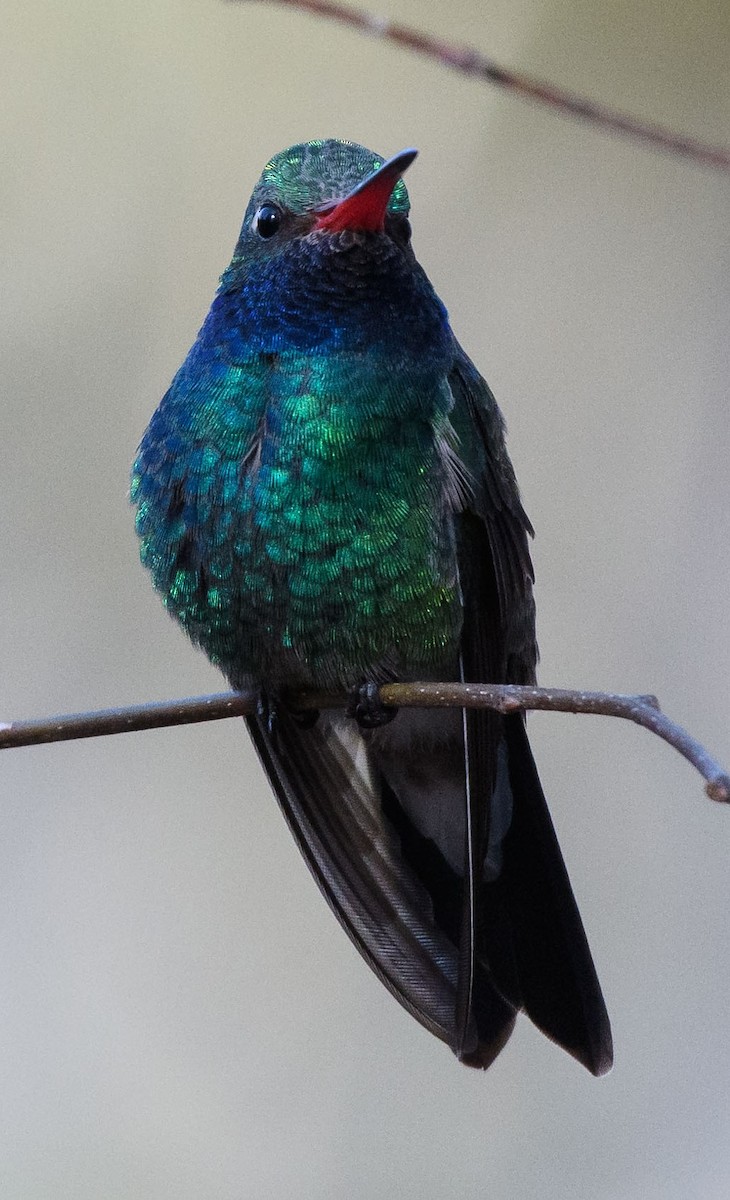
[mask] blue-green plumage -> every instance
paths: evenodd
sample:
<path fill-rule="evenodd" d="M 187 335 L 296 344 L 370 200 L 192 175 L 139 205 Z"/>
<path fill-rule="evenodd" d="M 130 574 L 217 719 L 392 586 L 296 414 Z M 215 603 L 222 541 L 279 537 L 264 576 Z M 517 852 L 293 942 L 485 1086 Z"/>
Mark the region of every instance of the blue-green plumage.
<path fill-rule="evenodd" d="M 168 606 L 233 682 L 344 685 L 378 670 L 381 664 L 436 667 L 456 641 L 460 624 L 453 541 L 439 514 L 448 470 L 442 450 L 453 400 L 445 378 L 454 352 L 446 314 L 427 279 L 398 245 L 372 233 L 363 245 L 348 231 L 282 238 L 263 255 L 251 221 L 265 199 L 291 183 L 292 166 L 301 160 L 310 172 L 296 176 L 299 207 L 320 201 L 327 144 L 289 153 L 283 168 L 268 168 L 247 213 L 237 249 L 197 341 L 164 400 L 141 447 L 133 484 L 143 556 Z M 351 147 L 335 166 L 349 165 L 346 184 L 371 171 L 375 156 Z M 408 200 L 401 182 L 393 209 L 405 221 Z"/>
<path fill-rule="evenodd" d="M 233 257 L 201 332 L 144 435 L 131 482 L 143 559 L 167 607 L 236 687 L 255 686 L 281 702 L 289 688 L 319 686 L 349 689 L 369 681 L 430 677 L 530 681 L 537 661 L 526 522 L 505 448 L 501 417 L 490 392 L 452 336 L 445 310 L 411 251 L 407 193 L 400 176 L 415 155 L 407 152 L 388 163 L 354 143 L 306 142 L 271 159 L 254 191 Z M 404 1006 L 470 1064 L 487 1066 L 506 1040 L 519 1007 L 596 1072 L 610 1062 L 610 1034 L 595 974 L 519 717 L 401 712 L 388 728 L 364 731 L 335 713 L 323 713 L 315 729 L 304 729 L 283 709 L 274 738 L 261 719 L 249 726 L 290 825 L 324 893 L 361 952 Z"/>

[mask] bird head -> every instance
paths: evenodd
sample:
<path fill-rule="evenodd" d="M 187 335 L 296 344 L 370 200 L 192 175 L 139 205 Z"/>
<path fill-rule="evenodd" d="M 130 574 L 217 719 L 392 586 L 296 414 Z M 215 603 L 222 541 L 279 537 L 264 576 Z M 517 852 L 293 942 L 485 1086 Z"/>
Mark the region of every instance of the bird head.
<path fill-rule="evenodd" d="M 409 199 L 402 177 L 418 153 L 408 148 L 388 160 L 353 142 L 330 139 L 301 143 L 275 156 L 267 163 L 249 201 L 232 261 L 222 277 L 216 306 L 210 311 L 214 327 L 233 327 L 247 348 L 264 348 L 267 353 L 284 346 L 372 346 L 385 340 L 399 345 L 408 335 L 421 356 L 423 344 L 445 342 L 446 313 L 415 258 L 410 244 Z"/>
<path fill-rule="evenodd" d="M 401 246 L 406 246 L 410 238 L 408 194 L 401 177 L 416 157 L 417 150 L 407 149 L 388 160 L 355 143 L 333 139 L 301 143 L 278 154 L 269 161 L 255 187 L 247 208 L 233 262 L 277 258 L 293 241 L 311 237 L 318 243 L 325 242 L 334 248 L 347 246 L 369 234 L 383 235 Z"/>

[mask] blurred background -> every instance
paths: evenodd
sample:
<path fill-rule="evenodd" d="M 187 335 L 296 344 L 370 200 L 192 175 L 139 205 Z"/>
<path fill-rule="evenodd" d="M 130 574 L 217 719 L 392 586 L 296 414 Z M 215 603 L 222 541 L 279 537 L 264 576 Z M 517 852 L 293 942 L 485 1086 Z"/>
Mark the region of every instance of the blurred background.
<path fill-rule="evenodd" d="M 340 135 L 388 155 L 412 143 L 422 154 L 409 175 L 416 251 L 450 310 L 455 330 L 494 388 L 509 423 L 511 452 L 534 525 L 542 683 L 650 692 L 727 763 L 730 758 L 728 313 L 730 308 L 729 177 L 599 133 L 380 43 L 286 10 L 205 0 L 5 1 L 0 59 L 2 320 L 0 716 L 5 720 L 219 690 L 223 682 L 167 618 L 139 564 L 127 494 L 129 465 L 147 420 L 195 336 L 234 244 L 249 191 L 270 154 L 302 139 Z M 4 1200 L 281 1200 L 480 1198 L 519 1200 L 724 1200 L 730 1193 L 730 814 L 705 799 L 700 778 L 658 739 L 617 721 L 542 714 L 530 718 L 531 736 L 613 1020 L 617 1066 L 597 1082 L 524 1021 L 487 1075 L 466 1071 L 389 997 L 339 929 L 300 860 L 239 721 L 7 752 L 0 761 L 0 1186 Z M 714 0 L 672 5 L 654 0 L 452 0 L 448 7 L 384 0 L 382 12 L 484 49 L 499 61 L 695 135 L 726 142 L 730 125 L 730 9 Z"/>

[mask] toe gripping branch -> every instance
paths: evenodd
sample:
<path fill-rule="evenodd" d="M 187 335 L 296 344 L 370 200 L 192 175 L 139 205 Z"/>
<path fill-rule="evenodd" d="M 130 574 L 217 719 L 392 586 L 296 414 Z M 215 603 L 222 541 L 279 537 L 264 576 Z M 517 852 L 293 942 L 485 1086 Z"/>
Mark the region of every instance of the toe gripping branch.
<path fill-rule="evenodd" d="M 356 720 L 361 729 L 370 730 L 378 728 L 388 724 L 393 720 L 398 711 L 396 707 L 384 704 L 379 695 L 379 685 L 371 680 L 360 684 L 351 691 L 347 708 L 347 715 Z"/>
<path fill-rule="evenodd" d="M 318 709 L 300 708 L 294 703 L 288 701 L 286 695 L 280 699 L 273 696 L 262 689 L 258 695 L 256 705 L 256 715 L 265 727 L 268 736 L 275 740 L 280 719 L 280 714 L 283 708 L 300 729 L 310 729 L 317 723 L 320 714 Z"/>

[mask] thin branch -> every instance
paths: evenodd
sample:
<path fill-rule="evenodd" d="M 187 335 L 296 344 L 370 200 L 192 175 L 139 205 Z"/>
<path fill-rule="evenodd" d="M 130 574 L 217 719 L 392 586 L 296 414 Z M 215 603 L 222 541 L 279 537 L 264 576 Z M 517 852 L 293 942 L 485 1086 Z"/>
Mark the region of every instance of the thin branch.
<path fill-rule="evenodd" d="M 699 742 L 661 712 L 656 697 L 531 687 L 527 686 L 414 682 L 382 685 L 379 696 L 384 704 L 399 707 L 449 707 L 490 708 L 505 714 L 522 710 L 539 710 L 610 716 L 627 719 L 649 730 L 671 745 L 700 772 L 706 782 L 706 793 L 717 802 L 730 803 L 730 776 Z M 258 697 L 256 692 L 207 695 L 184 700 L 132 706 L 0 725 L 0 750 L 9 748 L 203 722 L 247 715 L 256 712 Z M 292 696 L 291 701 L 297 710 L 345 708 L 349 700 L 345 695 L 312 691 Z"/>
<path fill-rule="evenodd" d="M 415 29 L 365 11 L 343 5 L 337 0 L 268 0 L 274 3 L 343 23 L 362 32 L 406 47 L 459 71 L 512 91 L 522 96 L 619 134 L 643 141 L 674 155 L 689 158 L 706 166 L 730 172 L 730 149 L 679 134 L 659 124 L 642 121 L 627 114 L 525 74 L 504 68 L 475 49 L 450 43 Z"/>

